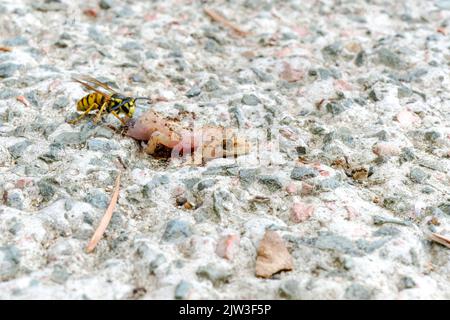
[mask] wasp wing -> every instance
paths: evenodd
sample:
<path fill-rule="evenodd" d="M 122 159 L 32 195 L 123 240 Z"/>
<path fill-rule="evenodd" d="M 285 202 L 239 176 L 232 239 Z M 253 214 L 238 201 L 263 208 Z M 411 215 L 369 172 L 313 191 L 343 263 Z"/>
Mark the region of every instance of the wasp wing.
<path fill-rule="evenodd" d="M 77 82 L 81 84 L 88 89 L 93 91 L 104 96 L 105 96 L 106 99 L 110 100 L 110 95 L 99 90 L 94 87 L 88 83 L 79 79 L 75 77 L 72 77 L 73 81 Z"/>
<path fill-rule="evenodd" d="M 101 87 L 106 90 L 111 94 L 118 93 L 108 85 L 107 84 L 96 79 L 92 77 L 87 75 L 84 75 L 80 77 L 84 82 L 88 82 L 98 87 Z"/>

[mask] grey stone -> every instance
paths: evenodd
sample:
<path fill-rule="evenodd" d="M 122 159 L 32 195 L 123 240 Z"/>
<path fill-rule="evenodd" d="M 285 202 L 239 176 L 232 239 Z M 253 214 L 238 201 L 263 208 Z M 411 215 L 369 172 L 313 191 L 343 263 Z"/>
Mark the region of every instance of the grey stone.
<path fill-rule="evenodd" d="M 442 203 L 438 205 L 438 209 L 439 209 L 444 213 L 448 215 L 450 215 L 450 202 L 444 202 L 446 203 Z"/>
<path fill-rule="evenodd" d="M 353 256 L 363 256 L 364 252 L 351 240 L 345 237 L 328 232 L 323 232 L 319 236 L 311 238 L 293 238 L 287 240 L 299 244 L 317 248 L 323 250 L 333 250 L 344 253 L 349 254 Z"/>
<path fill-rule="evenodd" d="M 383 206 L 387 209 L 397 213 L 403 213 L 407 211 L 411 207 L 402 197 L 398 196 L 389 196 L 383 199 Z"/>
<path fill-rule="evenodd" d="M 9 99 L 15 97 L 19 95 L 19 93 L 18 91 L 11 88 L 2 88 L 2 90 L 0 90 L 0 100 L 7 99 Z"/>
<path fill-rule="evenodd" d="M 385 244 L 391 239 L 387 238 L 384 238 L 378 240 L 372 241 L 368 241 L 364 239 L 359 239 L 355 242 L 359 249 L 363 251 L 368 254 L 372 253 L 376 250 L 383 246 Z"/>
<path fill-rule="evenodd" d="M 397 228 L 389 226 L 384 226 L 380 228 L 373 233 L 374 236 L 397 236 L 402 232 Z"/>
<path fill-rule="evenodd" d="M 260 169 L 258 168 L 250 168 L 248 169 L 240 169 L 239 172 L 239 176 L 241 183 L 248 184 L 249 184 L 255 181 L 256 180 L 256 176 L 260 173 Z"/>
<path fill-rule="evenodd" d="M 28 45 L 28 39 L 22 36 L 17 36 L 17 37 L 6 39 L 2 41 L 2 44 L 5 46 L 9 46 L 13 47 L 20 46 L 24 46 Z"/>
<path fill-rule="evenodd" d="M 109 37 L 105 36 L 104 33 L 100 32 L 95 26 L 92 26 L 88 28 L 88 35 L 90 39 L 101 45 L 105 45 L 109 43 L 110 41 Z M 101 81 L 103 80 L 98 79 Z"/>
<path fill-rule="evenodd" d="M 246 119 L 242 111 L 238 106 L 233 106 L 235 107 L 231 107 L 229 111 L 235 116 L 237 123 L 239 128 L 243 128 L 245 126 L 246 120 Z"/>
<path fill-rule="evenodd" d="M 165 242 L 179 242 L 184 240 L 192 235 L 192 228 L 191 224 L 186 221 L 176 219 L 168 222 L 165 229 L 162 239 Z"/>
<path fill-rule="evenodd" d="M 319 68 L 317 71 L 321 80 L 326 80 L 331 77 L 332 77 L 332 72 L 330 70 L 322 68 Z"/>
<path fill-rule="evenodd" d="M 100 0 L 99 3 L 100 8 L 106 10 L 110 9 L 113 5 L 113 1 L 111 0 Z"/>
<path fill-rule="evenodd" d="M 396 69 L 400 68 L 402 66 L 402 62 L 401 58 L 397 54 L 386 48 L 382 48 L 377 52 L 379 64 L 380 63 L 388 67 Z"/>
<path fill-rule="evenodd" d="M 212 263 L 210 263 L 204 266 L 201 266 L 197 269 L 196 274 L 198 277 L 207 279 L 213 283 L 216 286 L 222 283 L 227 283 L 232 276 L 232 270 L 231 268 Z"/>
<path fill-rule="evenodd" d="M 201 88 L 197 86 L 194 86 L 186 92 L 186 96 L 189 98 L 195 97 L 200 95 L 201 93 Z"/>
<path fill-rule="evenodd" d="M 380 91 L 374 89 L 369 92 L 368 96 L 371 100 L 375 102 L 383 100 L 384 96 L 383 95 Z"/>
<path fill-rule="evenodd" d="M 188 282 L 189 281 L 181 280 L 177 285 L 175 289 L 175 293 L 174 295 L 175 299 L 179 300 L 183 299 L 187 299 L 192 288 L 192 285 Z"/>
<path fill-rule="evenodd" d="M 39 94 L 37 90 L 31 90 L 25 94 L 26 99 L 31 103 L 31 105 L 39 107 L 40 105 L 39 100 L 40 102 Z"/>
<path fill-rule="evenodd" d="M 325 105 L 325 109 L 330 113 L 334 115 L 337 115 L 345 111 L 346 109 L 343 104 L 338 101 L 333 101 L 335 102 L 330 102 Z"/>
<path fill-rule="evenodd" d="M 256 95 L 252 94 L 244 94 L 241 101 L 242 101 L 243 104 L 251 106 L 255 106 L 262 102 L 260 100 Z"/>
<path fill-rule="evenodd" d="M 356 54 L 355 62 L 354 62 L 356 66 L 361 67 L 365 62 L 366 58 L 366 54 L 364 50 L 360 50 L 362 51 L 359 51 L 357 55 Z"/>
<path fill-rule="evenodd" d="M 408 276 L 405 276 L 401 278 L 399 283 L 398 286 L 399 290 L 410 289 L 416 287 L 416 283 L 415 282 L 412 278 Z"/>
<path fill-rule="evenodd" d="M 439 9 L 446 10 L 450 10 L 450 0 L 437 0 L 436 2 L 435 0 L 435 4 Z"/>
<path fill-rule="evenodd" d="M 219 219 L 221 219 L 223 213 L 227 212 L 231 210 L 233 205 L 232 202 L 232 198 L 231 194 L 228 190 L 224 189 L 219 189 L 214 191 L 212 195 L 213 199 L 213 209 Z"/>
<path fill-rule="evenodd" d="M 66 108 L 70 103 L 69 99 L 65 96 L 59 96 L 55 99 L 54 106 L 55 108 L 60 109 Z"/>
<path fill-rule="evenodd" d="M 215 185 L 218 182 L 214 179 L 204 179 L 198 183 L 196 189 L 199 191 L 203 191 L 201 190 L 207 189 Z"/>
<path fill-rule="evenodd" d="M 122 50 L 127 51 L 142 50 L 143 48 L 141 44 L 136 41 L 127 41 L 129 42 L 125 42 L 121 47 Z"/>
<path fill-rule="evenodd" d="M 398 87 L 397 92 L 398 98 L 403 98 L 412 96 L 413 92 L 410 88 L 407 87 L 402 85 L 403 86 Z"/>
<path fill-rule="evenodd" d="M 252 67 L 251 70 L 253 71 L 260 81 L 264 82 L 268 82 L 274 79 L 273 78 L 270 74 L 269 74 L 260 69 L 256 68 L 257 67 Z"/>
<path fill-rule="evenodd" d="M 208 92 L 210 92 L 218 90 L 220 88 L 219 84 L 217 80 L 213 78 L 211 78 L 203 85 L 203 89 Z"/>
<path fill-rule="evenodd" d="M 103 138 L 93 138 L 89 140 L 88 139 L 87 145 L 89 150 L 107 152 L 112 150 L 116 150 L 120 149 L 120 145 L 117 141 L 109 139 Z"/>
<path fill-rule="evenodd" d="M 22 190 L 18 189 L 13 189 L 6 191 L 7 196 L 6 197 L 6 205 L 20 210 L 24 208 L 24 196 Z"/>
<path fill-rule="evenodd" d="M 109 203 L 109 199 L 108 195 L 102 190 L 100 189 L 93 189 L 88 191 L 88 193 L 84 199 L 85 201 L 98 208 L 103 209 L 107 208 L 107 207 Z"/>
<path fill-rule="evenodd" d="M 162 185 L 168 184 L 170 181 L 169 176 L 165 175 L 157 174 L 143 187 L 143 193 L 145 197 L 150 198 L 154 189 Z"/>
<path fill-rule="evenodd" d="M 282 180 L 279 177 L 275 176 L 267 175 L 263 175 L 258 177 L 258 182 L 266 186 L 269 190 L 269 191 L 274 192 L 282 189 L 283 188 L 283 184 Z"/>
<path fill-rule="evenodd" d="M 373 291 L 367 287 L 358 283 L 354 283 L 347 287 L 345 293 L 344 298 L 350 300 L 367 300 L 371 299 L 373 295 Z"/>
<path fill-rule="evenodd" d="M 429 174 L 428 174 L 421 169 L 417 167 L 414 167 L 410 170 L 409 177 L 413 182 L 418 183 L 422 183 L 426 181 L 429 177 Z"/>
<path fill-rule="evenodd" d="M 184 179 L 182 181 L 185 185 L 188 190 L 193 190 L 195 185 L 202 179 L 195 177 L 194 178 L 190 178 Z"/>
<path fill-rule="evenodd" d="M 295 299 L 300 299 L 300 285 L 298 281 L 294 279 L 287 279 L 282 281 L 279 287 L 279 293 L 281 297 L 294 300 Z"/>
<path fill-rule="evenodd" d="M 341 183 L 338 179 L 337 177 L 330 177 L 332 178 L 322 179 L 320 180 L 315 182 L 314 185 L 318 191 L 330 191 L 340 187 Z"/>
<path fill-rule="evenodd" d="M 441 134 L 439 132 L 435 131 L 432 130 L 432 131 L 425 132 L 424 136 L 426 140 L 427 140 L 431 142 L 436 142 L 441 136 Z"/>
<path fill-rule="evenodd" d="M 435 192 L 435 189 L 431 188 L 433 187 L 428 186 L 424 186 L 421 190 L 422 193 L 427 194 L 431 194 Z"/>
<path fill-rule="evenodd" d="M 30 144 L 31 146 L 31 141 L 30 141 L 26 139 L 11 145 L 13 146 L 8 147 L 8 150 L 13 157 L 17 159 L 17 158 L 21 157 L 23 153 Z"/>
<path fill-rule="evenodd" d="M 318 175 L 318 171 L 315 169 L 309 167 L 303 166 L 299 166 L 301 167 L 295 167 L 292 171 L 290 177 L 295 180 L 304 180 L 315 177 Z"/>
<path fill-rule="evenodd" d="M 56 181 L 52 178 L 42 178 L 37 184 L 39 191 L 40 195 L 42 196 L 44 201 L 48 201 L 52 198 L 56 191 L 55 184 L 56 186 Z"/>
<path fill-rule="evenodd" d="M 402 163 L 412 161 L 416 159 L 417 158 L 412 149 L 405 147 L 400 150 L 402 151 L 399 157 L 400 162 Z"/>
<path fill-rule="evenodd" d="M 50 277 L 51 280 L 59 284 L 64 284 L 70 276 L 70 274 L 65 267 L 60 265 L 56 265 L 54 268 Z"/>
<path fill-rule="evenodd" d="M 18 64 L 9 62 L 5 62 L 5 63 L 0 64 L 0 78 L 6 78 L 11 77 L 18 71 L 22 68 L 22 66 Z"/>
<path fill-rule="evenodd" d="M 302 155 L 306 155 L 307 151 L 307 148 L 304 146 L 298 146 L 294 149 L 296 149 L 297 155 L 302 156 Z"/>
<path fill-rule="evenodd" d="M 54 143 L 64 145 L 79 144 L 83 142 L 83 140 L 82 140 L 79 132 L 69 131 L 64 131 L 55 136 L 54 139 Z"/>
<path fill-rule="evenodd" d="M 239 173 L 239 167 L 235 164 L 229 164 L 231 165 L 216 166 L 212 167 L 208 167 L 206 171 L 203 172 L 203 175 L 216 175 L 233 176 L 237 176 Z"/>
<path fill-rule="evenodd" d="M 11 245 L 8 245 L 0 247 L 0 281 L 5 281 L 13 278 L 19 272 L 20 262 L 20 252 L 15 246 Z"/>
<path fill-rule="evenodd" d="M 325 58 L 334 59 L 341 53 L 342 49 L 342 43 L 340 42 L 335 42 L 335 43 L 325 46 L 321 51 L 322 53 Z"/>
<path fill-rule="evenodd" d="M 223 50 L 219 43 L 211 39 L 207 39 L 204 46 L 204 49 L 209 52 L 214 53 L 222 52 Z"/>

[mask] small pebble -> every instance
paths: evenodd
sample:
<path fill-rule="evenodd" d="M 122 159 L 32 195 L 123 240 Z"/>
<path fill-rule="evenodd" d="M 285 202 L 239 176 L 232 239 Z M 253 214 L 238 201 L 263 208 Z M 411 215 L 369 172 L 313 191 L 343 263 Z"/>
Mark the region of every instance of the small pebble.
<path fill-rule="evenodd" d="M 291 179 L 298 180 L 304 180 L 315 177 L 319 174 L 317 170 L 316 169 L 304 166 L 300 166 L 302 167 L 296 167 L 292 170 L 291 175 Z"/>
<path fill-rule="evenodd" d="M 291 209 L 291 220 L 295 223 L 301 223 L 307 220 L 313 215 L 315 210 L 315 206 L 310 204 L 308 204 L 301 202 L 297 202 L 299 203 L 294 203 L 294 204 Z"/>
<path fill-rule="evenodd" d="M 162 241 L 167 242 L 181 242 L 192 235 L 192 228 L 191 224 L 185 221 L 181 220 L 172 220 L 167 223 L 167 224 L 164 232 L 162 237 Z"/>
<path fill-rule="evenodd" d="M 175 299 L 180 300 L 188 299 L 190 291 L 192 290 L 192 286 L 188 281 L 182 280 L 178 283 L 178 284 L 175 289 L 175 293 L 174 295 Z"/>
<path fill-rule="evenodd" d="M 244 94 L 242 98 L 242 103 L 246 105 L 252 106 L 256 106 L 257 105 L 261 102 L 258 97 L 253 94 Z"/>
<path fill-rule="evenodd" d="M 429 178 L 429 174 L 428 174 L 421 169 L 417 167 L 413 167 L 410 171 L 409 176 L 412 182 L 413 181 L 415 183 L 419 183 L 419 184 L 424 182 Z"/>
<path fill-rule="evenodd" d="M 18 189 L 10 189 L 12 190 L 5 191 L 7 196 L 6 197 L 6 205 L 20 210 L 24 209 L 25 206 L 24 201 L 25 199 L 22 190 Z"/>
<path fill-rule="evenodd" d="M 218 241 L 216 248 L 216 253 L 218 256 L 232 261 L 238 249 L 240 239 L 239 235 L 235 234 L 230 234 L 228 235 L 222 236 Z"/>
<path fill-rule="evenodd" d="M 228 283 L 233 274 L 230 267 L 223 265 L 216 264 L 210 263 L 204 266 L 201 266 L 197 269 L 196 274 L 198 277 L 208 279 L 216 286 L 222 283 Z"/>

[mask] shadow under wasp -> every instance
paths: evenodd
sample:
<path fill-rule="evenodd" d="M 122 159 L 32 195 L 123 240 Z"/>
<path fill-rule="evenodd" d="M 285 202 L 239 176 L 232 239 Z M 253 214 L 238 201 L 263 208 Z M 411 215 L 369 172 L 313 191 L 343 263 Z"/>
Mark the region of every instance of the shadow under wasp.
<path fill-rule="evenodd" d="M 132 118 L 135 111 L 137 100 L 146 100 L 150 103 L 153 101 L 148 97 L 128 97 L 122 94 L 118 93 L 106 84 L 90 76 L 81 76 L 79 77 L 72 77 L 73 80 L 81 84 L 86 88 L 94 92 L 92 92 L 85 96 L 77 102 L 77 111 L 84 112 L 79 117 L 73 120 L 69 121 L 69 123 L 74 124 L 78 122 L 92 111 L 97 111 L 96 115 L 93 121 L 96 123 L 101 119 L 103 113 L 110 113 L 116 117 L 124 126 L 126 123 L 120 115 L 123 114 L 128 118 Z M 103 88 L 106 92 L 99 90 L 99 87 Z"/>

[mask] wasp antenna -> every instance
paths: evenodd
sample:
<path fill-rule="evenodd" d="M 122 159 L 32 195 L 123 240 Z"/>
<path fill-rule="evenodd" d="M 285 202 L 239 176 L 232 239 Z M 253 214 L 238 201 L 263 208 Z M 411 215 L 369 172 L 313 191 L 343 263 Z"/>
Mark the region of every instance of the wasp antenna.
<path fill-rule="evenodd" d="M 137 100 L 147 100 L 151 102 L 152 102 L 152 99 L 148 97 L 138 97 L 134 99 Z"/>

